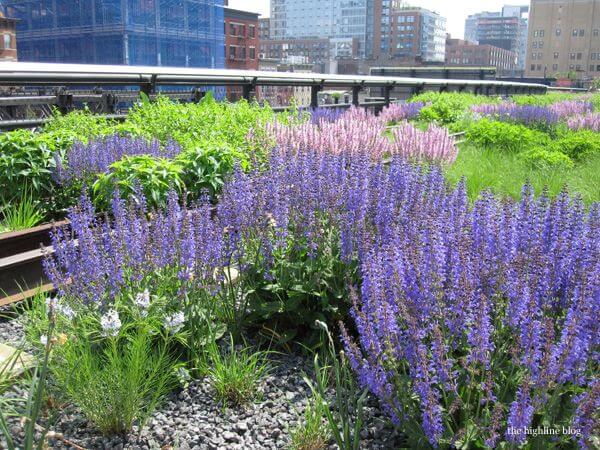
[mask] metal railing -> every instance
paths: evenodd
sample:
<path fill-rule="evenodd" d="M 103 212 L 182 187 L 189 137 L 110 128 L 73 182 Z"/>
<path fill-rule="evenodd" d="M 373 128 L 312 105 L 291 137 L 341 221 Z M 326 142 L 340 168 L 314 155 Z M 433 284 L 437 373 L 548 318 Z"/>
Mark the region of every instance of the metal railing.
<path fill-rule="evenodd" d="M 311 87 L 310 107 L 319 107 L 318 93 L 327 88 L 344 88 L 351 91 L 351 105 L 379 108 L 390 104 L 392 90 L 396 88 L 409 89 L 414 95 L 426 90 L 466 92 L 488 95 L 541 94 L 547 92 L 547 86 L 540 84 L 487 80 L 438 79 L 380 76 L 343 75 L 191 68 L 67 64 L 7 62 L 0 64 L 0 84 L 5 90 L 20 91 L 4 93 L 0 100 L 0 129 L 37 126 L 46 121 L 44 117 L 29 117 L 21 111 L 21 120 L 16 120 L 18 108 L 24 109 L 36 107 L 50 111 L 50 107 L 55 107 L 64 112 L 75 109 L 81 105 L 93 105 L 92 111 L 103 114 L 117 114 L 119 103 L 137 101 L 140 91 L 152 98 L 158 93 L 186 101 L 200 101 L 209 87 L 220 86 L 241 86 L 243 98 L 250 99 L 254 97 L 258 86 Z M 360 93 L 369 88 L 380 88 L 383 94 L 381 101 L 361 104 L 359 100 Z M 345 107 L 341 104 L 334 107 Z"/>

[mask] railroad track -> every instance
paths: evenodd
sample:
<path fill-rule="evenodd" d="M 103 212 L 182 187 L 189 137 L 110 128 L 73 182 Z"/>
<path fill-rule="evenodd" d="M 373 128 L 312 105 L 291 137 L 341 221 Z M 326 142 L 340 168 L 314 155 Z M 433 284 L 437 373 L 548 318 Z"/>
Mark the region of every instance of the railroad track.
<path fill-rule="evenodd" d="M 0 234 L 0 306 L 9 305 L 29 298 L 40 292 L 51 292 L 54 288 L 44 274 L 42 263 L 44 255 L 42 249 L 44 245 L 46 253 L 54 251 L 50 245 L 50 232 L 57 227 L 68 225 L 67 220 L 37 226 L 33 228 Z"/>

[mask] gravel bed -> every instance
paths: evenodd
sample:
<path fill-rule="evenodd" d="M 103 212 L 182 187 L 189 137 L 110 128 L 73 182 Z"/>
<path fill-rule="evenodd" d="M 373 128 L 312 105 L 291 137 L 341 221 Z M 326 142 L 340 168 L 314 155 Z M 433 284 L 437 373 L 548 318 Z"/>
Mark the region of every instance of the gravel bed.
<path fill-rule="evenodd" d="M 154 413 L 141 433 L 137 429 L 125 436 L 104 437 L 93 428 L 75 407 L 67 406 L 61 411 L 58 422 L 50 430 L 61 434 L 69 441 L 84 449 L 168 449 L 221 450 L 284 449 L 289 447 L 289 433 L 300 421 L 311 392 L 302 378 L 303 372 L 311 372 L 312 358 L 295 355 L 270 354 L 269 359 L 272 370 L 261 382 L 259 388 L 259 400 L 242 408 L 226 408 L 215 401 L 211 386 L 206 380 L 195 381 L 185 388 L 171 394 L 159 410 Z M 361 449 L 382 449 L 400 448 L 402 443 L 401 437 L 385 419 L 375 401 L 369 399 L 365 408 L 365 421 L 362 434 Z M 17 321 L 0 320 L 0 341 L 8 339 L 19 341 L 23 329 Z M 63 449 L 78 448 L 56 439 L 49 441 L 50 448 Z M 25 395 L 24 386 L 16 386 L 7 396 Z M 13 434 L 19 433 L 20 427 L 16 420 L 10 420 Z M 4 447 L 0 438 L 0 448 Z"/>

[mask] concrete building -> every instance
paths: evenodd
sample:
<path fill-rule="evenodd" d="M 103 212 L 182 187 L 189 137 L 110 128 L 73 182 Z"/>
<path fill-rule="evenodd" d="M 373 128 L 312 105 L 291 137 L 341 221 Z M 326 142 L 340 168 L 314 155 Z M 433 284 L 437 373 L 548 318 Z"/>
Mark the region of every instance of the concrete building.
<path fill-rule="evenodd" d="M 324 38 L 339 39 L 355 39 L 358 43 L 358 58 L 374 59 L 378 58 L 382 51 L 387 51 L 387 41 L 384 37 L 388 35 L 390 15 L 395 0 L 271 0 L 270 38 L 275 40 L 290 39 Z"/>
<path fill-rule="evenodd" d="M 465 22 L 465 27 L 464 40 L 480 44 L 487 44 L 510 51 L 515 52 L 518 58 L 517 63 L 517 70 L 524 71 L 525 66 L 528 22 L 527 15 L 529 8 L 528 6 L 519 6 L 505 5 L 501 11 L 497 12 L 482 12 L 468 16 Z"/>
<path fill-rule="evenodd" d="M 445 60 L 446 28 L 446 19 L 437 13 L 423 8 L 413 7 L 398 7 L 391 12 L 388 59 L 392 59 L 395 63 L 410 64 L 443 64 Z"/>
<path fill-rule="evenodd" d="M 4 17 L 0 14 L 0 33 L 1 37 L 0 44 L 0 61 L 6 62 L 7 61 L 17 61 L 16 28 L 17 20 Z"/>
<path fill-rule="evenodd" d="M 514 76 L 517 69 L 517 53 L 487 44 L 478 44 L 458 39 L 453 39 L 448 36 L 446 43 L 446 66 L 487 67 L 495 67 L 498 76 Z"/>
<path fill-rule="evenodd" d="M 532 0 L 529 21 L 529 27 L 526 68 L 526 76 L 531 77 L 542 77 L 560 74 L 564 76 L 568 74 L 578 79 L 589 79 L 600 76 L 600 0 Z"/>
<path fill-rule="evenodd" d="M 1 7 L 5 17 L 17 18 L 17 39 L 19 43 L 19 60 L 37 62 L 81 63 L 223 68 L 225 64 L 224 51 L 224 15 L 223 0 L 156 0 L 150 1 L 128 0 L 5 0 Z"/>

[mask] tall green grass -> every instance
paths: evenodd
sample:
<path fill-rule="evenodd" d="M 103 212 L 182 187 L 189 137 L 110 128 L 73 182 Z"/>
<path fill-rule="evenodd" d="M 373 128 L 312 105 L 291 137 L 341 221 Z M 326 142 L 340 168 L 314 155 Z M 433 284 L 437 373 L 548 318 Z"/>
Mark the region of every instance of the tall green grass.
<path fill-rule="evenodd" d="M 534 167 L 519 157 L 517 154 L 478 148 L 471 145 L 462 145 L 456 162 L 446 169 L 446 176 L 451 183 L 455 184 L 464 176 L 466 180 L 468 195 L 473 200 L 477 198 L 482 191 L 489 189 L 498 195 L 511 197 L 515 199 L 520 198 L 521 189 L 524 184 L 529 182 L 537 193 L 541 193 L 546 187 L 550 196 L 557 196 L 566 186 L 571 194 L 579 193 L 586 204 L 600 201 L 600 155 L 594 155 L 577 164 L 573 168 L 555 167 Z"/>

